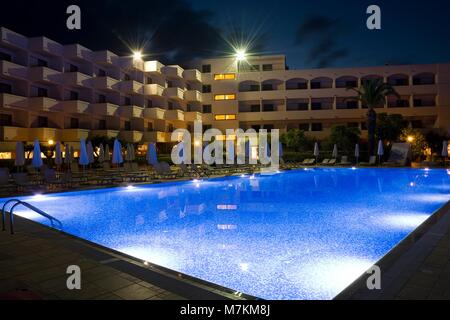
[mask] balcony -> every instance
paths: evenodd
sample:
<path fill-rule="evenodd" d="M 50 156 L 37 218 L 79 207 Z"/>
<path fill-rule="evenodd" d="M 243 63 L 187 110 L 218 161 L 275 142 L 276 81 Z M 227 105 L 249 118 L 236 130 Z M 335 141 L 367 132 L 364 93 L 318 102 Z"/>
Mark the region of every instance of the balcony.
<path fill-rule="evenodd" d="M 60 104 L 60 111 L 65 113 L 76 114 L 86 114 L 90 113 L 89 104 L 90 103 L 78 100 L 73 100 L 69 101 L 62 101 Z"/>
<path fill-rule="evenodd" d="M 165 118 L 166 120 L 175 121 L 185 121 L 185 114 L 183 110 L 167 110 L 165 114 Z"/>
<path fill-rule="evenodd" d="M 118 113 L 119 106 L 114 104 L 108 103 L 98 103 L 96 104 L 91 104 L 90 106 L 90 110 L 93 114 L 103 116 L 116 116 Z"/>
<path fill-rule="evenodd" d="M 202 83 L 202 75 L 199 70 L 193 69 L 191 70 L 185 70 L 183 73 L 183 78 L 187 81 L 193 82 Z"/>
<path fill-rule="evenodd" d="M 119 91 L 120 87 L 120 85 L 119 81 L 110 77 L 96 77 L 91 79 L 93 88 L 100 90 L 106 90 Z"/>
<path fill-rule="evenodd" d="M 132 71 L 130 70 L 144 71 L 144 67 L 145 65 L 143 60 L 135 59 L 132 57 L 120 57 L 118 61 L 119 61 L 119 64 L 120 68 L 125 70 Z"/>
<path fill-rule="evenodd" d="M 148 84 L 143 86 L 143 94 L 145 95 L 158 97 L 162 97 L 164 93 L 165 88 L 162 86 L 158 84 Z"/>
<path fill-rule="evenodd" d="M 12 127 L 4 126 L 5 127 L 0 127 L 0 140 L 5 142 L 10 141 L 29 141 L 28 132 L 29 129 L 27 128 Z"/>
<path fill-rule="evenodd" d="M 120 91 L 125 94 L 141 94 L 144 92 L 143 87 L 144 86 L 142 83 L 132 80 L 128 80 L 130 81 L 122 81 L 120 84 Z"/>
<path fill-rule="evenodd" d="M 3 27 L 0 27 L 0 42 L 1 42 L 19 49 L 26 50 L 28 49 L 28 38 Z"/>
<path fill-rule="evenodd" d="M 48 84 L 60 84 L 61 82 L 61 72 L 58 71 L 47 67 L 41 67 L 37 66 L 35 67 L 31 67 L 28 72 L 29 79 L 34 82 L 42 82 Z"/>
<path fill-rule="evenodd" d="M 119 138 L 125 142 L 126 143 L 131 143 L 133 144 L 142 142 L 144 133 L 140 131 L 121 131 L 119 134 Z"/>
<path fill-rule="evenodd" d="M 29 41 L 29 46 L 31 51 L 38 52 L 55 56 L 59 56 L 58 57 L 63 55 L 64 50 L 62 45 L 56 42 L 45 37 L 39 37 L 35 38 L 31 38 Z"/>
<path fill-rule="evenodd" d="M 93 53 L 92 51 L 78 44 L 73 44 L 71 45 L 67 45 L 63 47 L 64 51 L 64 57 L 68 59 L 79 60 L 83 60 L 88 62 L 92 62 Z"/>
<path fill-rule="evenodd" d="M 90 132 L 90 130 L 84 129 L 63 129 L 65 130 L 61 130 L 61 140 L 64 142 L 78 142 L 82 140 L 86 140 L 89 136 Z"/>
<path fill-rule="evenodd" d="M 118 63 L 119 58 L 117 55 L 109 51 L 99 51 L 97 52 L 93 52 L 92 54 L 92 58 L 95 63 L 102 65 L 112 65 L 119 66 L 119 61 Z"/>
<path fill-rule="evenodd" d="M 79 72 L 71 72 L 69 73 L 64 73 L 62 74 L 63 78 L 63 83 L 68 86 L 83 87 L 90 88 L 92 85 L 92 79 L 90 76 L 83 74 Z"/>
<path fill-rule="evenodd" d="M 180 79 L 184 78 L 183 77 L 183 73 L 184 71 L 180 66 L 174 65 L 170 66 L 166 66 L 162 68 L 162 73 L 168 77 Z"/>
<path fill-rule="evenodd" d="M 184 100 L 185 100 L 189 103 L 197 102 L 201 103 L 203 101 L 202 96 L 202 95 L 199 91 L 195 90 L 186 90 L 184 96 Z"/>
<path fill-rule="evenodd" d="M 202 113 L 198 112 L 185 112 L 185 121 L 189 122 L 202 121 Z"/>
<path fill-rule="evenodd" d="M 21 108 L 27 108 L 28 106 L 28 98 L 11 94 L 4 93 L 0 93 L 0 107 L 5 108 L 12 108 L 16 107 Z"/>
<path fill-rule="evenodd" d="M 144 64 L 144 72 L 151 74 L 157 75 L 161 75 L 162 71 L 162 69 L 164 66 L 163 64 L 158 61 L 146 61 Z"/>
<path fill-rule="evenodd" d="M 6 61 L 0 61 L 0 75 L 10 78 L 14 78 L 23 79 L 27 77 L 27 67 L 16 64 L 12 62 Z"/>
<path fill-rule="evenodd" d="M 148 119 L 157 120 L 164 120 L 165 118 L 165 116 L 166 110 L 161 108 L 145 108 L 143 112 L 144 118 Z"/>
<path fill-rule="evenodd" d="M 143 138 L 142 141 L 148 143 L 170 143 L 171 141 L 171 133 L 165 132 L 156 131 L 152 132 L 146 132 L 143 134 Z"/>
<path fill-rule="evenodd" d="M 119 133 L 119 131 L 115 130 L 92 130 L 90 133 L 90 137 L 105 137 L 109 139 L 114 139 L 118 137 Z"/>
<path fill-rule="evenodd" d="M 59 131 L 58 129 L 50 128 L 30 128 L 29 131 L 28 137 L 28 141 L 33 141 L 37 139 L 42 142 L 51 140 L 56 141 L 60 140 L 59 137 Z"/>
<path fill-rule="evenodd" d="M 35 111 L 44 112 L 59 112 L 59 102 L 56 100 L 51 98 L 45 97 L 33 97 L 28 99 L 28 109 Z"/>
<path fill-rule="evenodd" d="M 184 100 L 184 96 L 185 90 L 182 89 L 177 87 L 173 87 L 171 88 L 166 88 L 165 91 L 165 96 L 170 99 L 181 101 Z"/>
<path fill-rule="evenodd" d="M 119 109 L 119 114 L 121 117 L 128 118 L 142 118 L 144 115 L 144 108 L 138 106 L 134 106 L 130 105 L 132 106 L 120 106 Z"/>

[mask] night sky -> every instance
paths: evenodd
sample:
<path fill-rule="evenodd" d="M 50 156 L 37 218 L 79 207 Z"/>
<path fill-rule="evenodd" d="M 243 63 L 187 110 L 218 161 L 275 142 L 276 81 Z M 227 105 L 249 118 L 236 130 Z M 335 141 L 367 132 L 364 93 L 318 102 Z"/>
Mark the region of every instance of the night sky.
<path fill-rule="evenodd" d="M 356 0 L 337 1 L 333 0 L 298 0 L 294 1 L 278 0 L 191 0 L 82 0 L 60 1 L 26 0 L 26 5 L 21 1 L 9 1 L 1 5 L 0 24 L 28 36 L 45 35 L 64 44 L 77 42 L 94 50 L 109 49 L 120 55 L 129 55 L 132 48 L 145 47 L 146 59 L 160 59 L 164 63 L 176 63 L 187 66 L 187 62 L 197 58 L 229 55 L 232 51 L 230 44 L 238 46 L 242 43 L 251 42 L 251 52 L 266 54 L 286 54 L 290 68 L 311 68 L 419 63 L 450 62 L 450 0 L 413 1 L 395 0 L 380 0 L 376 1 Z M 79 4 L 82 10 L 82 31 L 69 31 L 66 27 L 66 7 L 71 4 Z M 366 8 L 373 3 L 382 8 L 382 31 L 369 31 L 366 27 Z"/>

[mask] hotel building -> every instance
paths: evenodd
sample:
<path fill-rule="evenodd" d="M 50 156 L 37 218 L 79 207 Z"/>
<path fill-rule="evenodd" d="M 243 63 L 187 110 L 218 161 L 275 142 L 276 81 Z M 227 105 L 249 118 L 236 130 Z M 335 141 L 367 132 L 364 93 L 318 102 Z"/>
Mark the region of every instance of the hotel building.
<path fill-rule="evenodd" d="M 345 89 L 350 86 L 357 87 L 366 79 L 379 78 L 395 86 L 402 98 L 391 97 L 377 112 L 402 114 L 412 127 L 426 130 L 437 129 L 448 131 L 450 127 L 450 64 L 410 65 L 355 68 L 300 70 L 287 70 L 285 55 L 251 57 L 240 63 L 234 58 L 209 59 L 199 62 L 197 69 L 186 70 L 176 65 L 166 66 L 157 61 L 145 61 L 131 57 L 120 57 L 109 51 L 94 52 L 80 45 L 63 45 L 44 37 L 29 38 L 2 27 L 0 32 L 0 158 L 12 158 L 16 141 L 31 142 L 37 138 L 44 144 L 59 141 L 77 146 L 80 140 L 97 136 L 118 137 L 127 143 L 135 143 L 143 146 L 152 141 L 163 147 L 171 145 L 171 132 L 178 128 L 192 129 L 194 121 L 202 120 L 205 129 L 212 127 L 217 129 L 258 128 L 287 130 L 297 128 L 318 139 L 326 138 L 332 126 L 338 124 L 359 127 L 366 136 L 365 120 L 367 111 L 362 104 L 346 99 L 355 95 Z"/>

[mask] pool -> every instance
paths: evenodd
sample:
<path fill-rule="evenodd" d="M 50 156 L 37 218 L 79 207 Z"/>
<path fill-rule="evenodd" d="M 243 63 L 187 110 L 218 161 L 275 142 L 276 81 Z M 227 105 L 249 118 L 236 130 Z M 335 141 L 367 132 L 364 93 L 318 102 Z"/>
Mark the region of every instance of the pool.
<path fill-rule="evenodd" d="M 270 176 L 245 176 L 131 187 L 35 196 L 21 198 L 62 221 L 65 232 L 161 266 L 244 293 L 265 299 L 331 299 L 335 297 L 447 202 L 450 198 L 450 170 L 374 169 L 309 169 L 284 172 Z M 43 224 L 49 224 L 46 220 L 24 209 L 19 209 L 18 214 Z"/>

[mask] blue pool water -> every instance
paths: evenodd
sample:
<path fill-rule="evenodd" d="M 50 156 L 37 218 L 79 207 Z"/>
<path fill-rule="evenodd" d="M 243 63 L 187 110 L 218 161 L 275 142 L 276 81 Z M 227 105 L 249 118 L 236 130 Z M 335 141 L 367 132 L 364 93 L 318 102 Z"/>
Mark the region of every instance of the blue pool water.
<path fill-rule="evenodd" d="M 66 232 L 167 268 L 265 299 L 332 299 L 355 280 L 450 199 L 450 170 L 374 169 L 310 169 L 282 173 L 271 176 L 235 177 L 145 186 L 28 197 L 23 199 L 61 220 Z M 44 224 L 49 223 L 25 209 L 18 214 Z"/>

